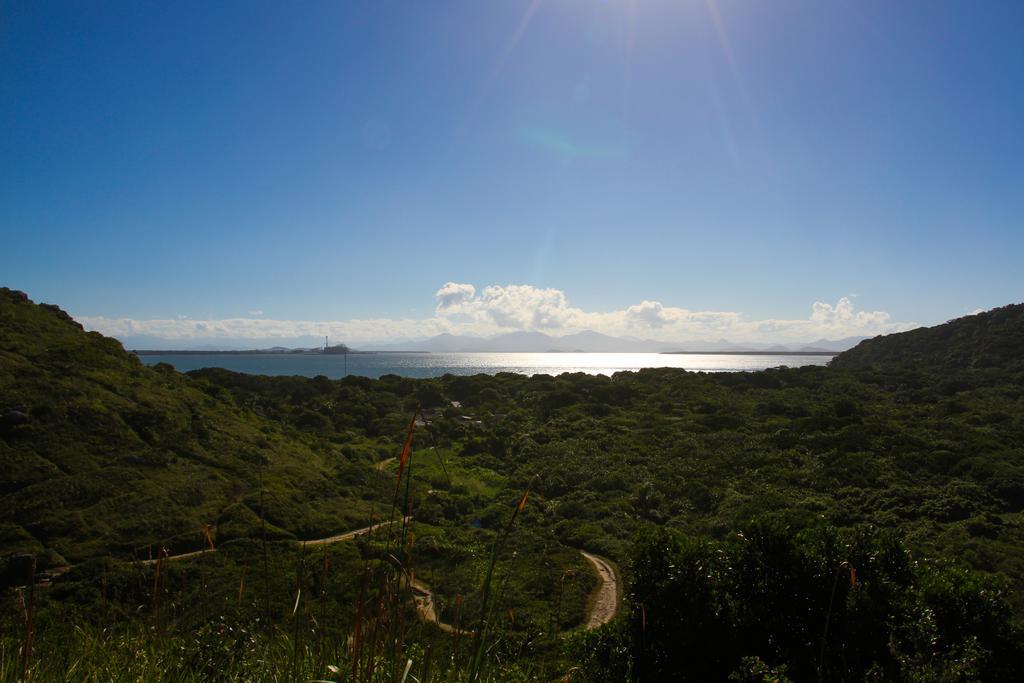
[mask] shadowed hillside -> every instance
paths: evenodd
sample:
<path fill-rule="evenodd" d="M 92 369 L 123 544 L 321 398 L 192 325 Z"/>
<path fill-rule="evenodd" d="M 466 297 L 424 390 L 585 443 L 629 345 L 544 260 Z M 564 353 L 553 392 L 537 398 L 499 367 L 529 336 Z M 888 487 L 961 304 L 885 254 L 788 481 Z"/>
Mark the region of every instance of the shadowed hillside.
<path fill-rule="evenodd" d="M 368 467 L 353 465 L 335 449 L 303 440 L 289 428 L 237 407 L 229 393 L 202 381 L 191 380 L 167 366 L 146 367 L 115 340 L 85 331 L 58 307 L 33 304 L 23 293 L 0 288 L 0 505 L 6 511 L 0 526 L 0 547 L 6 552 L 49 552 L 73 561 L 110 553 L 123 556 L 147 554 L 146 544 L 165 543 L 169 549 L 194 549 L 201 541 L 203 524 L 215 525 L 220 539 L 254 534 L 258 527 L 258 486 L 261 467 L 266 481 L 265 505 L 271 536 L 310 537 L 351 528 L 369 517 L 368 503 L 355 496 L 381 483 Z"/>
<path fill-rule="evenodd" d="M 1024 369 L 1024 304 L 1013 304 L 978 314 L 956 319 L 941 325 L 866 340 L 835 358 L 830 365 L 840 368 L 859 368 L 874 365 L 898 365 L 906 367 L 916 366 L 959 371 L 972 369 L 999 368 L 1006 370 Z"/>

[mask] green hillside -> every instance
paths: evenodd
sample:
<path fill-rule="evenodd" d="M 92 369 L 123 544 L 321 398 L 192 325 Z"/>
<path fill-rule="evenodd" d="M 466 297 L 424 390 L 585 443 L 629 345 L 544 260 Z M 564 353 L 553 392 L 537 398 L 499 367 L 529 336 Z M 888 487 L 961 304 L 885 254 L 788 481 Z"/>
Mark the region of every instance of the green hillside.
<path fill-rule="evenodd" d="M 146 556 L 149 544 L 163 543 L 171 550 L 195 549 L 201 541 L 203 524 L 215 525 L 219 539 L 254 534 L 259 527 L 258 480 L 262 469 L 266 480 L 264 505 L 272 536 L 306 538 L 353 528 L 370 517 L 368 498 L 383 497 L 383 478 L 364 465 L 353 464 L 335 445 L 304 439 L 294 430 L 237 406 L 227 392 L 200 381 L 191 380 L 168 367 L 147 368 L 115 340 L 87 332 L 56 306 L 34 305 L 23 293 L 0 288 L 0 506 L 6 511 L 0 526 L 0 547 L 5 553 L 50 551 L 72 562 L 99 555 Z"/>
<path fill-rule="evenodd" d="M 142 651 L 155 647 L 154 672 L 170 665 L 195 676 L 194 653 L 227 649 L 276 671 L 293 665 L 294 653 L 269 657 L 243 635 L 275 625 L 272 636 L 296 647 L 325 639 L 342 652 L 356 622 L 360 575 L 396 563 L 393 542 L 337 544 L 314 562 L 296 543 L 258 543 L 262 509 L 272 538 L 310 539 L 356 528 L 391 505 L 397 454 L 410 417 L 419 405 L 428 422 L 418 429 L 405 494 L 415 518 L 400 560 L 431 586 L 440 620 L 479 626 L 487 558 L 496 562 L 495 657 L 540 672 L 528 680 L 554 680 L 578 664 L 580 680 L 625 680 L 630 669 L 642 680 L 781 680 L 782 671 L 796 680 L 1011 680 L 1024 662 L 1020 622 L 1024 607 L 1024 475 L 1024 384 L 1019 345 L 1021 306 L 1013 306 L 927 329 L 871 340 L 838 357 L 831 367 L 779 368 L 753 373 L 696 373 L 664 368 L 597 377 L 583 374 L 349 378 L 265 377 L 211 369 L 181 374 L 167 366 L 145 367 L 115 341 L 87 332 L 55 307 L 35 305 L 20 293 L 0 289 L 0 502 L 8 512 L 0 529 L 0 558 L 27 551 L 80 565 L 52 583 L 38 616 L 51 652 L 67 638 L 66 610 L 78 611 L 78 622 L 124 635 Z M 566 631 L 579 628 L 597 578 L 578 551 L 600 554 L 617 566 L 624 584 L 620 617 L 599 630 L 566 640 Z M 219 556 L 173 562 L 161 588 L 151 567 L 82 559 L 145 556 L 157 542 L 177 553 L 201 548 L 203 524 L 215 525 Z M 402 638 L 417 663 L 438 630 L 421 622 Z M 89 656 L 117 667 L 125 656 L 88 640 Z M 512 535 L 501 532 L 527 485 L 532 493 Z M 13 596 L 0 618 L 16 634 L 21 613 Z M 464 675 L 468 652 L 455 641 L 446 655 Z M 310 677 L 326 677 L 325 661 L 309 655 Z M 145 634 L 159 625 L 172 638 L 162 644 Z M 99 599 L 96 584 L 109 581 L 119 588 Z M 237 637 L 219 629 L 225 618 L 235 620 Z M 227 680 L 249 680 L 242 666 Z M 403 619 L 416 620 L 409 599 Z"/>
<path fill-rule="evenodd" d="M 859 368 L 874 365 L 893 365 L 905 367 L 924 367 L 959 372 L 968 370 L 989 368 L 1017 372 L 1024 370 L 1024 304 L 1014 304 L 953 320 L 945 324 L 866 340 L 832 360 L 832 366 L 840 368 Z"/>

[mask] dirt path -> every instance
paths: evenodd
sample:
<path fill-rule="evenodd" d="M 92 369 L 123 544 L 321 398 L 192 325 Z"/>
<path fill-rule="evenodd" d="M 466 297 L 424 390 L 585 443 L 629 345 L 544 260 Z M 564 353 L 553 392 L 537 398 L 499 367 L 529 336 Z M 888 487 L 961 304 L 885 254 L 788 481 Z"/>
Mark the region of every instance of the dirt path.
<path fill-rule="evenodd" d="M 418 615 L 421 621 L 434 624 L 441 630 L 447 633 L 472 636 L 474 632 L 456 628 L 450 624 L 440 621 L 436 608 L 432 591 L 427 585 L 414 578 L 412 586 L 412 592 Z"/>
<path fill-rule="evenodd" d="M 206 548 L 202 550 L 179 554 L 173 555 L 168 555 L 161 559 L 165 561 L 173 561 L 198 557 L 207 554 L 217 552 L 213 549 Z M 155 565 L 159 559 L 155 558 L 150 559 L 133 561 L 129 564 L 142 565 Z"/>
<path fill-rule="evenodd" d="M 593 567 L 598 576 L 600 583 L 592 595 L 584 628 L 589 630 L 608 623 L 618 612 L 620 588 L 617 575 L 611 564 L 603 558 L 581 550 L 581 554 Z M 415 580 L 412 586 L 413 597 L 419 618 L 424 622 L 434 624 L 444 632 L 465 635 L 473 635 L 472 631 L 457 629 L 450 624 L 440 621 L 431 589 L 421 581 Z M 296 541 L 295 545 L 317 546 L 352 540 L 361 535 L 390 525 L 393 522 L 387 521 L 328 537 L 304 541 Z M 164 561 L 174 561 L 198 557 L 210 553 L 216 553 L 215 549 L 208 548 L 202 550 L 166 556 Z M 156 558 L 131 562 L 137 565 L 156 565 Z M 60 568 L 62 573 L 69 571 L 72 567 L 68 566 Z M 407 517 L 404 521 L 408 522 L 412 519 Z"/>
<path fill-rule="evenodd" d="M 304 541 L 295 541 L 295 545 L 316 546 L 326 545 L 351 540 L 361 535 L 389 525 L 393 522 L 387 521 L 328 537 Z M 197 557 L 209 553 L 215 553 L 215 549 L 206 548 L 202 550 L 166 556 L 163 561 L 173 561 Z M 156 563 L 155 559 L 133 561 L 132 564 L 143 565 L 152 565 Z M 406 517 L 405 521 L 410 521 L 411 517 Z"/>
<path fill-rule="evenodd" d="M 326 545 L 344 541 L 351 540 L 359 536 L 377 529 L 389 526 L 392 522 L 383 522 L 355 530 L 329 537 L 305 541 L 299 541 L 296 543 L 312 546 Z M 394 523 L 400 523 L 403 521 L 407 522 L 411 521 L 411 517 L 407 517 L 403 520 L 399 520 Z"/>
<path fill-rule="evenodd" d="M 593 594 L 586 622 L 585 629 L 593 629 L 605 624 L 612 620 L 618 611 L 620 590 L 618 578 L 613 567 L 604 559 L 584 551 L 580 551 L 581 555 L 592 565 L 598 576 L 600 583 Z"/>
<path fill-rule="evenodd" d="M 591 564 L 598 576 L 599 582 L 590 599 L 584 628 L 590 630 L 606 624 L 616 616 L 619 606 L 620 587 L 618 577 L 612 565 L 604 558 L 580 550 L 581 555 Z M 427 585 L 415 579 L 411 588 L 419 619 L 426 623 L 432 623 L 445 632 L 472 636 L 474 632 L 456 628 L 450 624 L 441 622 L 437 613 L 433 593 Z"/>
<path fill-rule="evenodd" d="M 373 465 L 374 468 L 379 471 L 383 471 L 397 459 L 394 457 L 389 457 Z"/>

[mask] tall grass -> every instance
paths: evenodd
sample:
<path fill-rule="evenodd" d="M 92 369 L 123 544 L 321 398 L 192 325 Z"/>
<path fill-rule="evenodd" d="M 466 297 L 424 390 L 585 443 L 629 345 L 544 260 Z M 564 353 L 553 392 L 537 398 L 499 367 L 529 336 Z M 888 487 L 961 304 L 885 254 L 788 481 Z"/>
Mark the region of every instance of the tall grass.
<path fill-rule="evenodd" d="M 34 635 L 35 585 L 37 562 L 34 556 L 31 561 L 27 591 L 28 595 L 28 599 L 26 607 L 25 630 L 25 634 L 22 647 L 22 672 L 21 677 L 22 683 L 28 683 L 29 679 L 29 665 L 31 661 L 32 645 Z"/>
<path fill-rule="evenodd" d="M 344 660 L 322 664 L 315 647 L 305 643 L 297 643 L 291 634 L 275 627 L 269 634 L 199 634 L 190 637 L 176 636 L 161 640 L 154 639 L 149 629 L 137 625 L 120 630 L 74 627 L 61 638 L 59 645 L 65 657 L 35 657 L 25 673 L 36 683 L 93 681 L 97 682 L 124 683 L 223 681 L 308 681 L 317 679 L 340 680 L 333 672 L 348 664 Z M 21 653 L 4 640 L 0 648 L 0 683 L 13 683 L 24 680 L 21 668 Z M 233 638 L 241 638 L 247 645 L 240 657 L 219 656 L 218 652 L 234 647 Z"/>
<path fill-rule="evenodd" d="M 413 445 L 419 408 L 410 419 L 399 458 L 388 524 L 377 527 L 371 526 L 367 534 L 361 584 L 356 606 L 352 639 L 350 682 L 373 681 L 384 671 L 384 680 L 397 681 L 402 667 L 403 676 L 409 673 L 405 668 L 407 644 L 405 626 L 413 579 L 411 534 Z M 383 542 L 377 538 L 380 533 L 384 535 Z"/>
<path fill-rule="evenodd" d="M 534 484 L 532 480 L 495 536 L 480 590 L 480 615 L 472 631 L 463 631 L 464 607 L 461 593 L 454 600 L 454 627 L 442 631 L 429 624 L 422 627 L 413 595 L 416 582 L 413 475 L 418 409 L 411 419 L 402 444 L 387 523 L 372 524 L 356 542 L 363 559 L 349 628 L 331 628 L 339 616 L 327 613 L 331 564 L 326 543 L 317 569 L 309 570 L 307 548 L 302 544 L 293 558 L 294 576 L 290 586 L 286 575 L 273 579 L 263 506 L 263 462 L 259 464 L 261 530 L 257 544 L 235 557 L 232 544 L 216 547 L 212 527 L 203 527 L 201 542 L 208 555 L 175 563 L 161 544 L 152 562 L 121 565 L 114 574 L 133 583 L 149 618 L 103 619 L 97 612 L 62 621 L 50 618 L 38 642 L 46 654 L 34 656 L 35 580 L 24 587 L 20 635 L 2 626 L 15 622 L 0 614 L 0 683 L 39 681 L 183 681 L 344 681 L 348 683 L 399 683 L 449 681 L 478 683 L 502 675 L 497 668 L 491 677 L 484 672 L 497 607 L 509 572 L 499 581 L 498 559 L 525 507 Z M 246 590 L 251 561 L 262 560 L 263 594 Z M 201 625 L 193 631 L 182 625 L 197 617 Z M 275 557 L 286 557 L 283 544 L 274 544 Z M 275 617 L 272 603 L 289 605 Z M 201 603 L 188 605 L 189 590 Z M 60 649 L 63 657 L 47 656 Z M 103 570 L 104 595 L 108 574 Z"/>
<path fill-rule="evenodd" d="M 493 616 L 494 601 L 492 601 L 492 585 L 499 549 L 506 542 L 514 527 L 516 520 L 525 507 L 531 490 L 536 478 L 530 482 L 513 511 L 509 519 L 504 527 L 494 540 L 484 581 L 481 590 L 481 617 L 476 636 L 476 647 L 470 665 L 469 679 L 471 683 L 476 683 L 480 676 L 487 639 Z"/>

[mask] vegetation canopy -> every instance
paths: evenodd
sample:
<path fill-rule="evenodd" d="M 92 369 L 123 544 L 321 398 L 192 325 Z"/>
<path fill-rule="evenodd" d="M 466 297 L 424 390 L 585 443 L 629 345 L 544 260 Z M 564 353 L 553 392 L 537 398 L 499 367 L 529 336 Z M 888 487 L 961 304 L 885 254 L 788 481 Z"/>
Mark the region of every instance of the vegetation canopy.
<path fill-rule="evenodd" d="M 0 291 L 0 534 L 3 585 L 0 680 L 404 680 L 1011 680 L 1024 665 L 1020 627 L 1024 600 L 1015 587 L 1024 579 L 1024 305 L 1009 306 L 934 327 L 865 341 L 826 367 L 780 368 L 751 373 L 705 374 L 663 368 L 607 376 L 498 374 L 430 379 L 265 377 L 208 369 L 182 375 L 167 365 L 147 367 L 113 340 L 84 330 L 62 311 L 5 288 Z M 600 579 L 580 550 L 605 558 L 614 566 L 622 605 L 615 620 L 594 630 L 583 629 Z"/>

